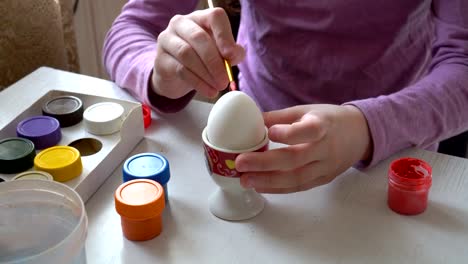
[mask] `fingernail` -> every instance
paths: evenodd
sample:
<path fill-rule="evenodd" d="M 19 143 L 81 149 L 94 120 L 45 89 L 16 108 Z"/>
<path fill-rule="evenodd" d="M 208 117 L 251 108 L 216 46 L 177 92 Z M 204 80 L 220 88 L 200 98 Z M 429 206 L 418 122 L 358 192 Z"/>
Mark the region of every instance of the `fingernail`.
<path fill-rule="evenodd" d="M 240 163 L 235 165 L 237 166 L 235 167 L 238 172 L 244 172 L 246 171 L 246 167 L 245 167 L 244 163 Z"/>
<path fill-rule="evenodd" d="M 245 188 L 252 188 L 253 186 L 253 181 L 250 177 L 244 176 L 246 177 L 241 177 L 241 185 Z"/>
<path fill-rule="evenodd" d="M 229 60 L 230 61 L 231 61 L 233 56 L 231 55 L 233 54 L 232 50 L 233 50 L 232 46 L 228 45 L 223 45 L 223 46 L 220 51 L 221 51 L 221 53 L 222 57 Z"/>
<path fill-rule="evenodd" d="M 279 131 L 277 126 L 274 125 L 272 126 L 268 129 L 268 134 L 269 138 L 276 139 L 278 136 Z"/>
<path fill-rule="evenodd" d="M 247 163 L 245 159 L 243 159 L 239 162 L 238 160 L 236 163 L 236 170 L 239 172 L 246 172 L 250 169 L 249 166 L 248 161 Z"/>
<path fill-rule="evenodd" d="M 231 66 L 236 65 L 242 61 L 244 59 L 245 55 L 245 50 L 239 49 L 235 46 L 229 46 L 223 50 L 223 53 L 227 58 L 231 64 Z"/>

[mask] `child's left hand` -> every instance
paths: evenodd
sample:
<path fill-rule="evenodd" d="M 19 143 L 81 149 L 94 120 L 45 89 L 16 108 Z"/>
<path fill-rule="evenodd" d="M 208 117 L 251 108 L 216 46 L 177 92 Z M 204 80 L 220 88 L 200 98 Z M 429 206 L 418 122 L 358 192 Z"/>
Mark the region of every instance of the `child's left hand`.
<path fill-rule="evenodd" d="M 236 169 L 243 173 L 241 177 L 241 184 L 245 187 L 255 188 L 257 192 L 270 193 L 288 193 L 302 191 L 331 182 L 333 179 L 359 161 L 369 159 L 372 147 L 372 143 L 366 119 L 359 109 L 351 105 L 340 106 L 334 105 L 319 104 L 297 106 L 281 110 L 264 113 L 265 125 L 269 128 L 268 135 L 271 141 L 282 143 L 288 145 L 284 147 L 261 152 L 243 153 L 236 158 Z"/>

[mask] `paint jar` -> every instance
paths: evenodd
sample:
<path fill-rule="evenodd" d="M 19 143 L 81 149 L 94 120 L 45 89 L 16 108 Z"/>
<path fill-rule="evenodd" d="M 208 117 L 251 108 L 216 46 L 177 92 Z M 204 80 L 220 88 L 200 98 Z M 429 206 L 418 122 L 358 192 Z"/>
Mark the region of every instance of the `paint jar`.
<path fill-rule="evenodd" d="M 68 181 L 77 177 L 81 175 L 83 168 L 80 152 L 76 148 L 68 146 L 57 146 L 49 148 L 43 150 L 37 154 L 34 160 L 34 166 L 36 170 L 43 171 L 48 173 L 52 175 L 55 181 L 64 182 Z"/>
<path fill-rule="evenodd" d="M 133 156 L 127 159 L 124 163 L 122 170 L 123 182 L 125 182 L 136 179 L 148 179 L 153 180 L 157 182 L 163 186 L 165 197 L 166 202 L 168 202 L 168 189 L 167 184 L 170 178 L 170 169 L 168 160 L 163 156 L 159 154 L 153 153 L 141 153 Z"/>
<path fill-rule="evenodd" d="M 90 106 L 84 111 L 83 116 L 85 129 L 90 133 L 96 135 L 109 135 L 120 131 L 124 118 L 124 113 L 125 111 L 123 106 L 117 103 L 113 102 L 100 102 L 102 103 L 97 103 Z"/>
<path fill-rule="evenodd" d="M 36 149 L 44 149 L 56 145 L 61 141 L 62 135 L 59 121 L 56 118 L 48 116 L 35 116 L 22 120 L 17 126 L 16 131 L 18 137 L 29 139 L 33 142 Z"/>
<path fill-rule="evenodd" d="M 26 179 L 46 180 L 53 181 L 53 176 L 50 174 L 46 172 L 42 171 L 28 171 L 21 173 L 12 178 L 12 180 L 28 180 Z"/>
<path fill-rule="evenodd" d="M 43 105 L 42 110 L 43 115 L 52 117 L 56 118 L 59 122 L 61 127 L 69 127 L 77 124 L 81 122 L 83 118 L 83 114 L 84 110 L 82 101 L 78 98 L 74 96 L 60 96 L 52 99 L 48 101 Z"/>
<path fill-rule="evenodd" d="M 128 240 L 139 241 L 149 240 L 159 235 L 162 230 L 162 213 L 165 207 L 164 191 L 162 187 L 159 183 L 152 180 L 142 179 L 137 179 L 126 182 L 119 186 L 114 195 L 116 211 L 121 217 L 121 223 L 123 234 Z"/>
<path fill-rule="evenodd" d="M 145 129 L 149 127 L 150 126 L 152 122 L 151 109 L 148 105 L 144 104 L 142 104 L 143 118 L 144 123 L 144 127 Z"/>
<path fill-rule="evenodd" d="M 399 214 L 410 215 L 415 215 L 424 212 L 427 207 L 429 190 L 432 184 L 432 169 L 429 164 L 422 160 L 414 158 L 406 157 L 393 161 L 390 166 L 388 174 L 388 207 Z"/>
<path fill-rule="evenodd" d="M 0 263 L 42 264 L 61 263 L 84 264 L 86 260 L 85 245 L 88 222 L 84 204 L 78 193 L 66 185 L 52 181 L 28 179 L 28 180 L 8 181 L 0 184 Z"/>
<path fill-rule="evenodd" d="M 16 173 L 28 170 L 29 168 L 33 167 L 34 163 L 34 159 L 36 155 L 35 147 L 33 142 L 27 139 L 15 137 L 7 138 L 0 141 L 0 173 Z"/>

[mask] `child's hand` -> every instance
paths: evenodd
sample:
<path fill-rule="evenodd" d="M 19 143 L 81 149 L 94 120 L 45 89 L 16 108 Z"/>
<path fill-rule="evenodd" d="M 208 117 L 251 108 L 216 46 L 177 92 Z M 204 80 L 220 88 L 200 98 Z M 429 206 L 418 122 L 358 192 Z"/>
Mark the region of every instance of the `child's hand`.
<path fill-rule="evenodd" d="M 372 145 L 366 119 L 359 109 L 351 105 L 341 106 L 323 105 L 306 105 L 293 107 L 277 111 L 268 112 L 264 114 L 265 123 L 269 130 L 268 135 L 270 140 L 288 145 L 288 146 L 263 152 L 243 153 L 236 158 L 236 170 L 244 172 L 241 178 L 241 184 L 245 187 L 254 187 L 258 192 L 271 193 L 287 193 L 301 191 L 331 182 L 337 176 L 359 161 L 368 159 L 371 152 Z"/>
<path fill-rule="evenodd" d="M 244 49 L 234 41 L 228 16 L 222 8 L 215 8 L 197 11 L 187 15 L 177 15 L 172 18 L 167 28 L 159 34 L 157 42 L 157 53 L 152 78 L 153 89 L 158 94 L 173 99 L 178 99 L 194 89 L 207 97 L 214 97 L 222 90 L 226 88 L 229 82 L 223 59 L 227 59 L 232 65 L 238 64 L 245 55 Z"/>

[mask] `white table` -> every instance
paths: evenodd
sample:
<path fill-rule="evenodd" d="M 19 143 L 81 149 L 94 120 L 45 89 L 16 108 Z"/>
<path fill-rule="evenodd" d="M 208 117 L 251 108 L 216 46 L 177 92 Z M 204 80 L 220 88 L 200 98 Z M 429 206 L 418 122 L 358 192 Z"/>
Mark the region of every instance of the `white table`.
<path fill-rule="evenodd" d="M 201 138 L 201 132 L 206 123 L 211 104 L 194 101 L 180 113 L 153 117 L 153 124 L 146 132 L 145 138 L 129 155 L 144 152 L 154 152 L 162 154 L 169 160 L 172 175 L 168 185 L 170 202 L 163 215 L 163 233 L 149 242 L 132 242 L 125 239 L 121 232 L 120 219 L 114 208 L 113 193 L 121 183 L 121 164 L 117 164 L 114 172 L 86 204 L 89 221 L 88 237 L 86 247 L 88 264 L 149 263 L 468 263 L 468 160 L 416 149 L 407 150 L 392 157 L 371 169 L 362 172 L 350 169 L 330 184 L 304 192 L 284 195 L 265 195 L 267 202 L 265 210 L 255 218 L 240 222 L 227 222 L 214 217 L 208 210 L 208 198 L 215 186 L 206 171 Z M 402 156 L 421 157 L 433 166 L 433 183 L 427 212 L 417 216 L 401 216 L 388 209 L 386 202 L 388 165 L 394 158 Z M 37 85 L 38 80 L 44 85 L 53 85 L 58 89 L 95 93 L 100 95 L 130 99 L 127 94 L 110 82 L 74 74 L 42 68 L 16 85 Z"/>

